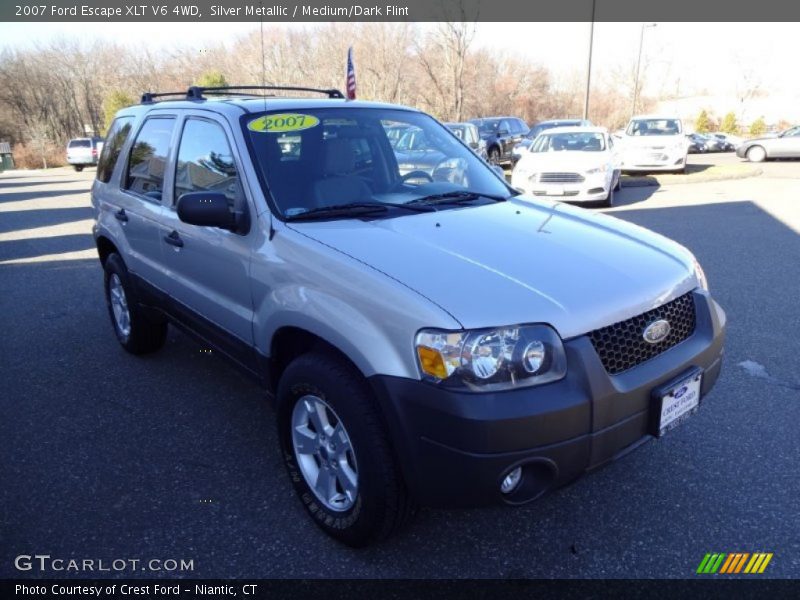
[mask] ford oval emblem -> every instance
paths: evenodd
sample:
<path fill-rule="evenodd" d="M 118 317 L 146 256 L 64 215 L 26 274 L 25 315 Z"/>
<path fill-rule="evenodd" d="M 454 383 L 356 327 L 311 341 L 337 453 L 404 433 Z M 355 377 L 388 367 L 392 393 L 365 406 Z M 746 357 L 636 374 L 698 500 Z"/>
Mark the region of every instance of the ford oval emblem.
<path fill-rule="evenodd" d="M 673 396 L 677 399 L 681 398 L 688 390 L 688 386 L 685 385 L 680 388 L 674 392 Z"/>
<path fill-rule="evenodd" d="M 643 339 L 650 344 L 655 344 L 661 342 L 669 335 L 671 328 L 669 322 L 663 319 L 660 319 L 649 324 L 643 331 Z"/>

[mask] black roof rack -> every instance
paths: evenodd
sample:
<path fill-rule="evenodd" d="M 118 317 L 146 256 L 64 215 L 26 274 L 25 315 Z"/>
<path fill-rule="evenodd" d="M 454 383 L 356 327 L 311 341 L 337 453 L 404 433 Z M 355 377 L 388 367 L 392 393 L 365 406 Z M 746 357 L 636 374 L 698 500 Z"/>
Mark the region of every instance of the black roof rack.
<path fill-rule="evenodd" d="M 155 98 L 163 97 L 168 96 L 185 96 L 188 94 L 185 92 L 162 92 L 160 93 L 144 92 L 141 97 L 141 104 L 152 103 Z"/>
<path fill-rule="evenodd" d="M 251 90 L 286 91 L 297 91 L 318 93 L 326 95 L 330 98 L 344 99 L 344 95 L 337 89 L 325 89 L 305 87 L 289 86 L 254 86 L 228 86 L 210 87 L 192 86 L 186 91 L 186 99 L 203 99 L 203 92 L 210 92 L 210 95 L 221 95 L 221 93 L 232 91 Z M 233 95 L 242 95 L 240 94 L 230 94 Z"/>
<path fill-rule="evenodd" d="M 204 93 L 210 96 L 230 95 L 231 96 L 254 96 L 244 90 L 275 91 L 297 91 L 317 93 L 326 95 L 330 98 L 343 99 L 344 95 L 337 89 L 326 89 L 291 86 L 227 86 L 211 87 L 191 86 L 184 92 L 161 92 L 157 93 L 149 92 L 142 93 L 141 100 L 142 104 L 152 103 L 155 99 L 170 96 L 181 96 L 187 100 L 204 100 Z M 266 94 L 269 96 L 275 96 L 272 94 Z"/>

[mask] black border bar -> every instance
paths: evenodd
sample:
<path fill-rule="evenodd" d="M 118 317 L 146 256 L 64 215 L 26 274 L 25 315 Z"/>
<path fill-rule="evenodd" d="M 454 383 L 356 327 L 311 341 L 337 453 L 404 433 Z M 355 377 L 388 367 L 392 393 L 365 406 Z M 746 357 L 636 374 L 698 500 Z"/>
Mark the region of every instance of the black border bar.
<path fill-rule="evenodd" d="M 800 21 L 800 3 L 792 0 L 760 0 L 756 2 L 742 2 L 731 0 L 264 0 L 110 0 L 4 0 L 0 5 L 0 21 L 23 22 L 226 22 L 362 22 L 371 21 L 394 22 L 433 22 L 456 21 L 485 22 L 586 22 L 591 20 L 594 8 L 594 20 L 600 22 L 777 22 Z"/>

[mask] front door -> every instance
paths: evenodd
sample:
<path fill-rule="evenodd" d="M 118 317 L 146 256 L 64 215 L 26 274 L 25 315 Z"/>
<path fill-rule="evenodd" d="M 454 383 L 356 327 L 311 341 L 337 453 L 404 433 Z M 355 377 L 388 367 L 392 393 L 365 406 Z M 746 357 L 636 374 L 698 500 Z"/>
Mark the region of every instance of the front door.
<path fill-rule="evenodd" d="M 182 123 L 176 158 L 169 172 L 170 202 L 165 207 L 161 234 L 162 252 L 170 277 L 167 291 L 174 302 L 174 309 L 199 333 L 214 343 L 230 356 L 246 366 L 251 367 L 253 336 L 252 329 L 253 313 L 250 282 L 250 257 L 254 237 L 254 227 L 246 232 L 234 232 L 218 228 L 190 225 L 179 220 L 176 210 L 181 195 L 190 192 L 206 191 L 226 194 L 232 208 L 254 216 L 238 176 L 241 171 L 239 157 L 233 152 L 227 122 L 198 111 L 188 113 Z"/>

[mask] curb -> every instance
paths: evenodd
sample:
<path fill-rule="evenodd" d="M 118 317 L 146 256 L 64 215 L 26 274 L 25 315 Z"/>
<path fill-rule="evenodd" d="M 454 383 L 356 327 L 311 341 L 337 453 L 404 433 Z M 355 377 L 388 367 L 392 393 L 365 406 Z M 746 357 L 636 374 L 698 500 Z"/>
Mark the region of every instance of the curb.
<path fill-rule="evenodd" d="M 704 175 L 702 173 L 677 175 L 668 173 L 660 174 L 655 173 L 641 176 L 634 176 L 624 175 L 621 181 L 621 187 L 641 187 L 658 186 L 666 184 L 687 184 L 742 179 L 759 176 L 763 173 L 762 169 L 757 167 L 744 167 L 733 172 Z"/>

